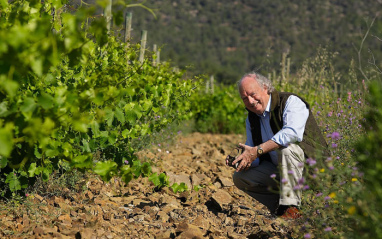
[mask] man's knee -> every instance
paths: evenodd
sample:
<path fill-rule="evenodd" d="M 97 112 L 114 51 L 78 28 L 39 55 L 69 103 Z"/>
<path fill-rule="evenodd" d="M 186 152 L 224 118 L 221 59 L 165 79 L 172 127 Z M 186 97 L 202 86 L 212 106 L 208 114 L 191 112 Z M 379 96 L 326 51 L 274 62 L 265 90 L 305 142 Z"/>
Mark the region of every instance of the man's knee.
<path fill-rule="evenodd" d="M 242 172 L 235 172 L 233 175 L 233 181 L 236 187 L 244 191 L 250 191 L 254 192 L 263 191 L 265 190 L 263 189 L 267 187 L 266 182 L 262 182 L 260 179 L 256 179 L 250 178 L 249 177 L 248 173 Z"/>
<path fill-rule="evenodd" d="M 236 187 L 242 190 L 245 190 L 246 186 L 245 184 L 246 184 L 244 180 L 243 173 L 238 172 L 234 172 L 233 177 L 232 175 L 233 179 L 233 182 Z"/>
<path fill-rule="evenodd" d="M 278 150 L 279 152 L 279 161 L 282 157 L 286 157 L 298 160 L 298 161 L 303 162 L 304 160 L 304 153 L 300 146 L 296 144 L 291 144 L 287 147 L 283 147 Z"/>

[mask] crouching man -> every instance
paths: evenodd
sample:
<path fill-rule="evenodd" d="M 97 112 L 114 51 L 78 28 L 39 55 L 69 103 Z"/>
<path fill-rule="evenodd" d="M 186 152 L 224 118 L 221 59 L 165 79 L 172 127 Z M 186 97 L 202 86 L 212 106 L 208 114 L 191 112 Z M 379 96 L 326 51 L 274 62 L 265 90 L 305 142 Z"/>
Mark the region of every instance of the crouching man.
<path fill-rule="evenodd" d="M 311 112 L 308 104 L 301 98 L 293 93 L 277 92 L 272 85 L 270 80 L 255 72 L 245 74 L 238 83 L 238 87 L 240 95 L 248 112 L 248 116 L 246 120 L 246 127 L 247 139 L 245 144 L 238 144 L 245 151 L 232 163 L 237 165 L 236 171 L 233 176 L 234 185 L 248 194 L 264 205 L 273 213 L 287 219 L 295 219 L 301 215 L 299 209 L 302 192 L 300 185 L 303 179 L 304 162 L 307 157 L 315 157 L 316 153 L 325 153 L 327 148 L 326 142 Z"/>

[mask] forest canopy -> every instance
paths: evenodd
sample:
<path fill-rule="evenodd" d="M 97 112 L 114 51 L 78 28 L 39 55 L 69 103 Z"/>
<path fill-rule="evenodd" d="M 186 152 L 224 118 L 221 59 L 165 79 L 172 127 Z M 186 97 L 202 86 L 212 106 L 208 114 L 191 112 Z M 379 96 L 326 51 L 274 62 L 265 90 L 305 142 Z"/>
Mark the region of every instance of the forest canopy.
<path fill-rule="evenodd" d="M 330 52 L 336 53 L 334 64 L 337 70 L 346 74 L 351 60 L 358 60 L 357 51 L 366 32 L 372 20 L 376 18 L 373 26 L 363 46 L 363 65 L 366 66 L 369 58 L 382 59 L 382 41 L 375 36 L 382 36 L 382 20 L 377 11 L 382 8 L 382 1 L 364 1 L 350 0 L 344 1 L 312 0 L 262 1 L 240 0 L 233 1 L 191 0 L 178 1 L 168 0 L 148 0 L 143 3 L 155 11 L 156 17 L 143 8 L 131 8 L 124 10 L 133 12 L 133 22 L 132 41 L 138 42 L 141 30 L 147 30 L 149 51 L 155 43 L 161 48 L 161 59 L 170 60 L 182 68 L 190 66 L 188 70 L 191 74 L 213 74 L 218 81 L 226 83 L 234 82 L 248 71 L 256 70 L 266 75 L 271 71 L 280 69 L 280 63 L 284 53 L 291 59 L 291 73 L 301 66 L 306 59 L 315 55 L 319 47 L 324 47 Z M 79 1 L 75 0 L 72 4 L 79 6 Z M 95 1 L 84 1 L 90 3 Z M 134 3 L 141 1 L 130 1 Z"/>

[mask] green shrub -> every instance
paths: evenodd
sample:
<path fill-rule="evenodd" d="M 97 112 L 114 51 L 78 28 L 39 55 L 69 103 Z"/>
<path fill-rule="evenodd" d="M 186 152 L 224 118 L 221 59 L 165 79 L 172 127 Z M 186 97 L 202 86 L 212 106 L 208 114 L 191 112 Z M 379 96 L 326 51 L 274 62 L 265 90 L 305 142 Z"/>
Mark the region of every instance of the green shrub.
<path fill-rule="evenodd" d="M 363 187 L 358 193 L 357 197 L 347 205 L 348 211 L 352 216 L 354 228 L 347 232 L 347 238 L 382 238 L 382 152 L 382 86 L 381 82 L 374 81 L 369 86 L 369 93 L 367 96 L 367 100 L 369 107 L 365 117 L 366 121 L 364 123 L 367 132 L 358 141 L 356 159 L 358 160 L 360 169 L 364 174 L 362 183 Z"/>
<path fill-rule="evenodd" d="M 244 105 L 239 96 L 236 85 L 232 85 L 230 86 L 225 86 L 215 87 L 214 93 L 206 93 L 202 90 L 191 99 L 192 105 L 192 111 L 194 112 L 195 126 L 194 125 L 196 131 L 204 133 L 208 132 L 213 133 L 234 133 L 239 134 L 245 132 L 245 120 L 247 116 Z"/>
<path fill-rule="evenodd" d="M 193 79 L 183 79 L 183 72 L 174 72 L 172 67 L 167 63 L 153 65 L 152 60 L 156 55 L 149 53 L 142 63 L 139 59 L 140 44 L 126 44 L 120 41 L 107 30 L 105 17 L 92 17 L 96 5 L 87 9 L 81 8 L 72 14 L 62 11 L 65 1 L 36 1 L 16 0 L 10 2 L 2 1 L 0 19 L 0 186 L 14 192 L 20 192 L 24 190 L 40 176 L 46 182 L 55 170 L 62 169 L 67 164 L 82 171 L 92 170 L 105 180 L 109 180 L 114 176 L 121 176 L 125 183 L 140 176 L 150 176 L 151 168 L 148 162 L 142 164 L 135 155 L 136 149 L 132 147 L 134 139 L 152 134 L 166 128 L 170 123 L 188 119 L 191 115 L 189 98 L 197 84 Z M 84 29 L 87 18 L 94 18 L 88 29 Z"/>

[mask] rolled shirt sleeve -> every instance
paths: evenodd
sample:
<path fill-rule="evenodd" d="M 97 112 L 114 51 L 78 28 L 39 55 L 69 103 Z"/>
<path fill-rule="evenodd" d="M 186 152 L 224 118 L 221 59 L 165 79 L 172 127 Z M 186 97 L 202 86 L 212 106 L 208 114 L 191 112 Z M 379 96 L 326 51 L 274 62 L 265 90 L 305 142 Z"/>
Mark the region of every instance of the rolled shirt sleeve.
<path fill-rule="evenodd" d="M 287 147 L 290 143 L 301 142 L 303 139 L 303 134 L 305 129 L 305 125 L 309 115 L 309 111 L 305 103 L 299 98 L 291 94 L 288 99 L 285 106 L 283 114 L 283 125 L 282 129 L 273 136 L 271 140 L 282 146 Z"/>

